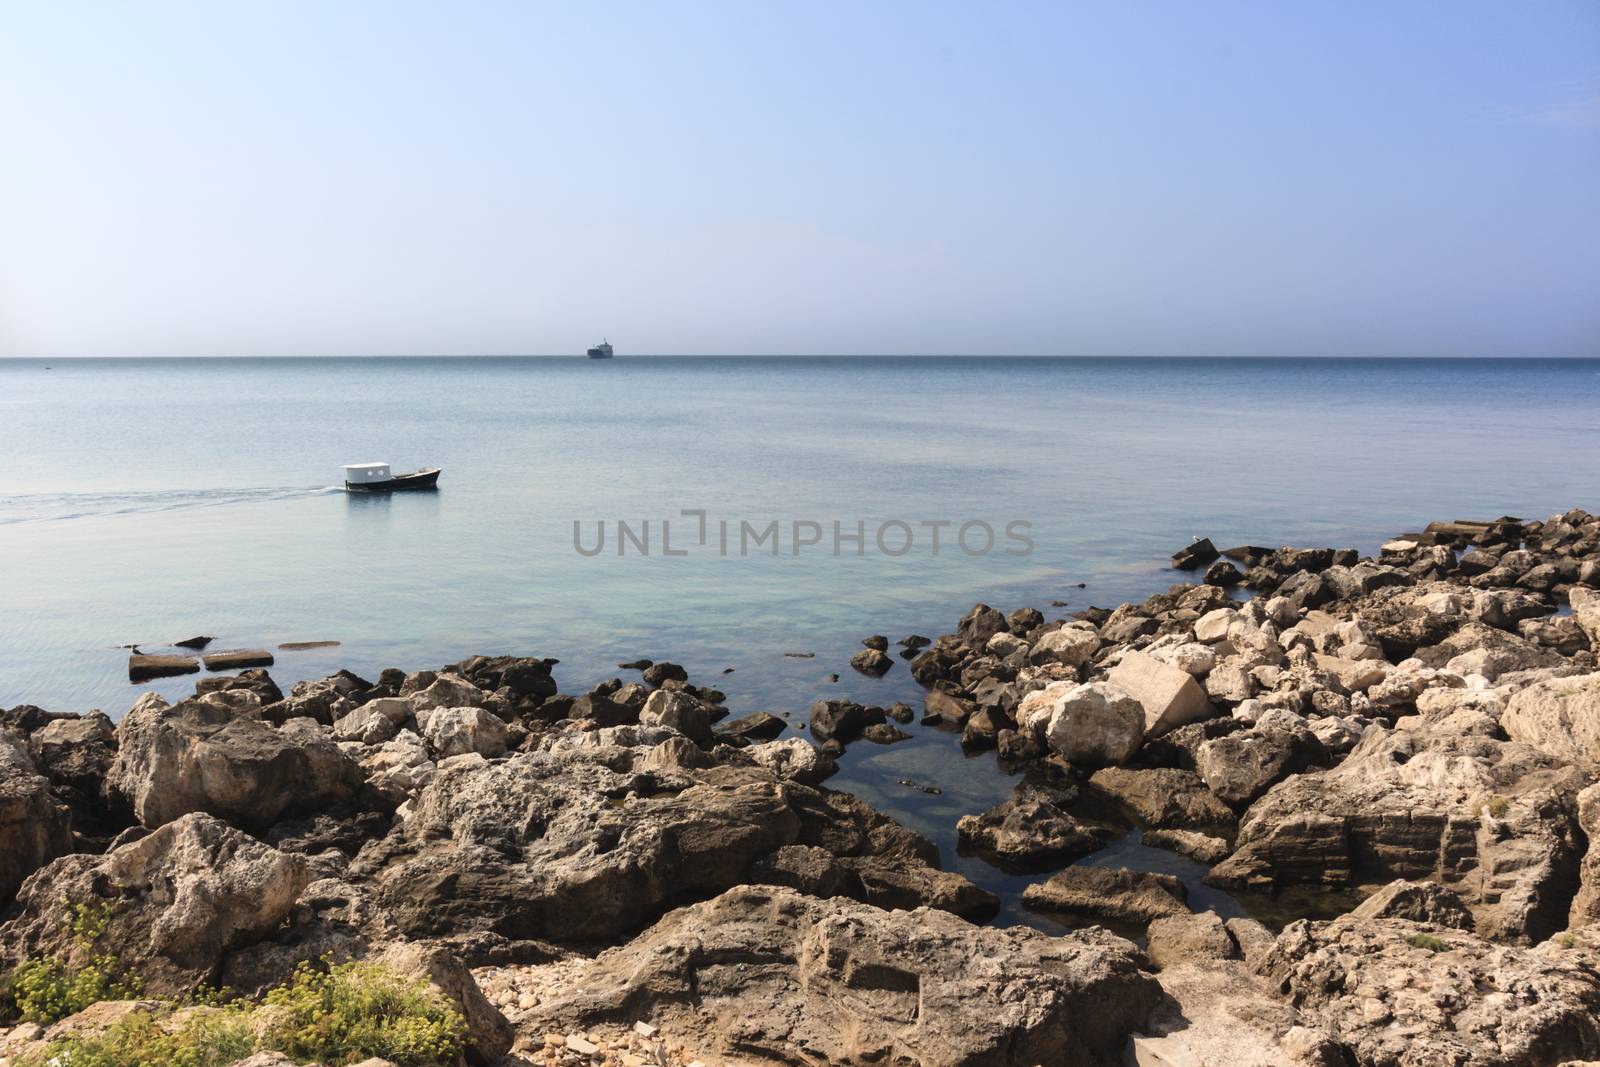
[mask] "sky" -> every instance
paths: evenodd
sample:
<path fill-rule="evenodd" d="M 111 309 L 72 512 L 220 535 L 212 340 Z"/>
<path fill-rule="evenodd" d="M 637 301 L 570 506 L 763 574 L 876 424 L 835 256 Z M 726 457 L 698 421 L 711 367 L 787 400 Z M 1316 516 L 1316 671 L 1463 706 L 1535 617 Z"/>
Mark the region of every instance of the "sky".
<path fill-rule="evenodd" d="M 1600 6 L 1594 0 L 1202 3 L 660 2 L 73 2 L 0 0 L 0 357 L 575 354 L 606 336 L 625 354 L 905 354 L 1355 356 L 1600 356 Z"/>

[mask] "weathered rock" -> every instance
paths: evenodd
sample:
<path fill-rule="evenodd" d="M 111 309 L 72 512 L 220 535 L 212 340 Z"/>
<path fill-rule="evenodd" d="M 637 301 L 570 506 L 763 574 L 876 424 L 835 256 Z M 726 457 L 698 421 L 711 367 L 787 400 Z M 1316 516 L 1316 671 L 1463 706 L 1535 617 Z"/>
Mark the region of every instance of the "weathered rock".
<path fill-rule="evenodd" d="M 1240 958 L 1239 949 L 1224 922 L 1215 912 L 1207 912 L 1166 915 L 1152 920 L 1147 931 L 1148 944 L 1147 951 L 1152 961 L 1163 968 L 1191 962 L 1212 962 Z"/>
<path fill-rule="evenodd" d="M 980 603 L 976 605 L 958 622 L 957 633 L 961 640 L 975 647 L 982 647 L 996 633 L 1009 630 L 1009 625 L 1004 615 L 996 609 Z"/>
<path fill-rule="evenodd" d="M 1075 819 L 1065 808 L 1071 794 L 1023 783 L 1018 785 L 1011 798 L 979 814 L 963 816 L 957 823 L 958 838 L 963 847 L 973 849 L 1012 867 L 1025 868 L 1072 861 L 1102 848 L 1108 843 L 1108 832 Z"/>
<path fill-rule="evenodd" d="M 1093 789 L 1115 801 L 1119 807 L 1148 827 L 1163 829 L 1181 829 L 1200 830 L 1232 827 L 1235 820 L 1234 813 L 1212 793 L 1196 773 L 1176 768 L 1107 768 L 1093 773 L 1089 782 Z"/>
<path fill-rule="evenodd" d="M 209 653 L 202 657 L 206 669 L 214 672 L 272 666 L 275 661 L 272 653 L 264 648 L 250 650 L 233 650 Z"/>
<path fill-rule="evenodd" d="M 675 730 L 699 744 L 708 745 L 712 742 L 712 710 L 705 702 L 685 692 L 659 688 L 648 697 L 639 715 L 639 724 L 661 726 Z"/>
<path fill-rule="evenodd" d="M 1187 892 L 1182 882 L 1174 876 L 1115 868 L 1105 868 L 1076 865 L 1067 868 L 1044 882 L 1029 885 L 1024 892 L 1024 904 L 1029 907 L 1145 924 L 1160 917 L 1188 914 Z"/>
<path fill-rule="evenodd" d="M 785 889 L 742 886 L 713 900 L 671 913 L 628 945 L 603 953 L 569 986 L 572 992 L 543 1000 L 532 1020 L 539 1029 L 561 1031 L 630 1018 L 643 1011 L 672 1032 L 695 1034 L 701 1046 L 741 1062 L 918 1064 L 927 1067 L 985 1064 L 1012 1067 L 1059 1062 L 1063 1050 L 1071 1048 L 1073 1062 L 1092 1067 L 1118 1065 L 1129 1033 L 1139 1028 L 1161 994 L 1156 982 L 1139 970 L 1136 950 L 1120 939 L 1090 933 L 1053 938 L 1025 928 L 983 929 L 937 911 L 887 912 L 839 900 L 820 901 Z"/>
<path fill-rule="evenodd" d="M 679 664 L 663 661 L 653 663 L 643 671 L 643 679 L 650 686 L 659 687 L 670 681 L 688 681 L 688 675 L 686 669 Z"/>
<path fill-rule="evenodd" d="M 1586 764 L 1600 764 L 1600 672 L 1585 675 L 1552 679 L 1534 684 L 1512 696 L 1501 718 L 1501 726 L 1512 740 L 1521 741 L 1560 759 Z"/>
<path fill-rule="evenodd" d="M 972 701 L 956 696 L 936 688 L 925 695 L 925 712 L 922 720 L 924 724 L 952 727 L 963 726 L 967 720 L 976 710 L 976 704 Z"/>
<path fill-rule="evenodd" d="M 73 847 L 69 809 L 51 795 L 49 779 L 38 773 L 20 737 L 7 731 L 0 731 L 0 906 L 10 899 L 27 877 L 50 861 L 71 851 Z"/>
<path fill-rule="evenodd" d="M 1471 931 L 1474 925 L 1473 916 L 1455 893 L 1435 882 L 1398 880 L 1378 890 L 1349 913 L 1353 918 L 1370 920 L 1381 919 L 1405 919 L 1414 922 Z"/>
<path fill-rule="evenodd" d="M 448 673 L 438 675 L 427 686 L 407 695 L 414 714 L 420 719 L 424 713 L 439 708 L 473 707 L 482 708 L 489 706 L 491 693 L 481 689 L 462 677 Z"/>
<path fill-rule="evenodd" d="M 1091 682 L 1067 689 L 1053 701 L 1042 734 L 1050 749 L 1074 765 L 1091 768 L 1120 765 L 1130 759 L 1144 740 L 1145 713 L 1141 704 L 1112 682 Z"/>
<path fill-rule="evenodd" d="M 115 729 L 109 717 L 98 711 L 83 716 L 56 718 L 28 736 L 28 750 L 39 771 L 49 779 L 53 793 L 69 807 L 73 829 L 81 835 L 105 837 L 123 828 L 132 820 L 124 805 L 109 803 L 104 794 L 105 779 L 116 753 Z M 0 899 L 7 894 L 0 888 Z"/>
<path fill-rule="evenodd" d="M 465 965 L 440 945 L 427 943 L 398 943 L 390 946 L 374 958 L 376 962 L 396 973 L 425 981 L 459 1012 L 465 1025 L 467 1053 L 472 1062 L 483 1065 L 494 1064 L 509 1053 L 516 1035 L 513 1027 L 501 1012 L 490 1003 Z"/>
<path fill-rule="evenodd" d="M 185 815 L 148 835 L 101 856 L 82 854 L 63 856 L 33 875 L 18 894 L 14 917 L 0 928 L 0 951 L 11 965 L 33 956 L 55 957 L 80 966 L 96 953 L 114 952 L 122 965 L 140 974 L 150 995 L 185 993 L 200 982 L 214 982 L 226 952 L 264 937 L 282 921 L 309 880 L 304 858 L 278 851 L 203 813 Z M 74 905 L 108 904 L 108 926 L 99 941 L 87 942 L 74 932 Z"/>
<path fill-rule="evenodd" d="M 781 736 L 787 728 L 787 723 L 781 718 L 769 712 L 753 712 L 721 724 L 715 731 L 720 739 L 752 743 L 773 740 Z"/>
<path fill-rule="evenodd" d="M 390 837 L 365 849 L 353 869 L 357 877 L 371 880 L 375 898 L 408 936 L 423 938 L 483 929 L 514 938 L 600 939 L 635 930 L 668 900 L 714 893 L 736 883 L 753 860 L 795 840 L 800 828 L 784 785 L 765 770 L 732 767 L 639 773 L 608 767 L 606 750 L 596 749 L 590 759 L 576 753 L 527 753 L 491 763 L 469 762 L 442 766 L 414 800 L 414 811 Z"/>
<path fill-rule="evenodd" d="M 1217 559 L 1219 554 L 1210 538 L 1200 538 L 1172 555 L 1172 565 L 1175 569 L 1192 570 L 1205 565 Z"/>
<path fill-rule="evenodd" d="M 1241 821 L 1236 851 L 1206 877 L 1224 887 L 1264 889 L 1293 884 L 1355 885 L 1385 883 L 1398 878 L 1435 880 L 1456 891 L 1474 912 L 1479 933 L 1503 939 L 1537 940 L 1562 927 L 1577 875 L 1575 795 L 1580 782 L 1573 770 L 1525 745 L 1500 741 L 1493 720 L 1470 713 L 1465 721 L 1394 729 L 1370 727 L 1354 751 L 1333 770 L 1303 773 L 1277 785 L 1252 805 Z"/>
<path fill-rule="evenodd" d="M 809 715 L 811 732 L 818 741 L 837 740 L 842 743 L 846 743 L 860 736 L 861 731 L 868 725 L 884 721 L 885 717 L 881 709 L 868 708 L 849 700 L 820 700 L 812 705 Z"/>
<path fill-rule="evenodd" d="M 1578 793 L 1577 800 L 1578 823 L 1589 844 L 1582 860 L 1580 886 L 1571 904 L 1569 923 L 1574 928 L 1600 922 L 1600 783 L 1588 786 Z"/>
<path fill-rule="evenodd" d="M 492 713 L 478 707 L 456 707 L 452 708 L 436 708 L 419 713 L 418 719 L 422 735 L 438 760 L 468 753 L 474 753 L 491 759 L 506 752 L 509 736 L 506 723 Z"/>
<path fill-rule="evenodd" d="M 1088 662 L 1101 646 L 1101 638 L 1093 626 L 1080 621 L 1043 634 L 1031 647 L 1028 658 L 1034 664 L 1057 663 L 1072 667 L 1079 667 Z"/>
<path fill-rule="evenodd" d="M 1360 1067 L 1405 1067 L 1447 1063 L 1459 1067 L 1515 1067 L 1549 1065 L 1600 1054 L 1600 975 L 1577 959 L 1563 959 L 1561 952 L 1493 944 L 1455 929 L 1394 919 L 1371 919 L 1349 915 L 1325 924 L 1301 920 L 1288 926 L 1257 964 L 1298 1010 L 1304 1022 L 1330 1034 Z"/>
<path fill-rule="evenodd" d="M 412 720 L 413 710 L 409 700 L 397 697 L 384 697 L 369 701 L 345 715 L 333 724 L 333 736 L 340 740 L 355 740 L 367 745 L 379 745 L 392 739 Z"/>
<path fill-rule="evenodd" d="M 1153 737 L 1179 726 L 1211 716 L 1213 711 L 1204 691 L 1188 673 L 1140 651 L 1127 650 L 1108 676 L 1109 680 L 1140 703 L 1145 712 L 1145 735 Z"/>
<path fill-rule="evenodd" d="M 876 677 L 880 677 L 893 667 L 893 661 L 884 651 L 872 648 L 867 648 L 856 654 L 850 660 L 851 667 L 861 673 Z"/>
<path fill-rule="evenodd" d="M 247 829 L 264 830 L 282 818 L 318 810 L 352 797 L 361 782 L 359 770 L 330 739 L 311 734 L 292 734 L 250 718 L 232 718 L 229 712 L 192 700 L 170 707 L 160 700 L 141 700 L 117 726 L 118 750 L 107 784 L 128 799 L 140 824 L 153 829 L 188 813 L 204 811 Z"/>
<path fill-rule="evenodd" d="M 196 657 L 187 655 L 154 655 L 136 653 L 129 655 L 128 668 L 128 679 L 133 683 L 159 678 L 199 672 L 200 664 Z"/>
<path fill-rule="evenodd" d="M 803 738 L 795 737 L 751 746 L 744 752 L 757 764 L 770 770 L 779 778 L 814 787 L 837 771 L 837 763 Z"/>
<path fill-rule="evenodd" d="M 1328 766 L 1330 759 L 1320 740 L 1305 726 L 1293 726 L 1274 722 L 1204 742 L 1195 752 L 1195 766 L 1200 777 L 1218 798 L 1230 805 L 1246 805 L 1262 795 L 1273 785 L 1312 766 Z"/>
<path fill-rule="evenodd" d="M 1141 844 L 1155 848 L 1161 848 L 1173 851 L 1205 864 L 1215 864 L 1228 856 L 1233 848 L 1226 839 L 1193 831 L 1151 829 L 1141 833 Z"/>

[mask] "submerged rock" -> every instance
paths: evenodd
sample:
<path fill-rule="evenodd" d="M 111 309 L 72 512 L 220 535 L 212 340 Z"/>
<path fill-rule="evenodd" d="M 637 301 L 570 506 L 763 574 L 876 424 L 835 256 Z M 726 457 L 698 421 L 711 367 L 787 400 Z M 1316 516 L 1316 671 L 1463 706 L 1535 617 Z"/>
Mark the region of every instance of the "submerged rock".
<path fill-rule="evenodd" d="M 1143 924 L 1162 917 L 1189 914 L 1186 889 L 1180 879 L 1171 875 L 1078 865 L 1067 868 L 1045 882 L 1032 884 L 1024 892 L 1024 903 L 1030 907 Z"/>
<path fill-rule="evenodd" d="M 979 814 L 963 816 L 957 823 L 958 838 L 962 845 L 993 857 L 1005 864 L 1032 867 L 1075 860 L 1105 847 L 1112 835 L 1106 830 L 1083 823 L 1067 812 L 1066 805 L 1071 799 L 1071 791 L 1045 788 L 1022 782 L 1018 785 L 1011 798 Z"/>

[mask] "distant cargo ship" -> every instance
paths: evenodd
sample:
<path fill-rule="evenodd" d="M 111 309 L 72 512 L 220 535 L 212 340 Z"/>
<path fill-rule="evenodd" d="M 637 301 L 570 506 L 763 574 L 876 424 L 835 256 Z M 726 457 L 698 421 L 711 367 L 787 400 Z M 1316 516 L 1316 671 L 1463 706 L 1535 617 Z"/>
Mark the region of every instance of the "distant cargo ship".
<path fill-rule="evenodd" d="M 613 347 L 607 341 L 603 341 L 600 345 L 587 349 L 587 357 L 590 359 L 609 359 L 614 357 Z"/>

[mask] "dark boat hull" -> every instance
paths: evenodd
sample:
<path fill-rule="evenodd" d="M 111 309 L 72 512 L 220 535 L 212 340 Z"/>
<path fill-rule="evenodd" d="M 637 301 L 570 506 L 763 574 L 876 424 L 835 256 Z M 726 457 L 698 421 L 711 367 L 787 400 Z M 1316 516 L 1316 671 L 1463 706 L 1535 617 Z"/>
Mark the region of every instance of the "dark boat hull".
<path fill-rule="evenodd" d="M 396 476 L 386 481 L 356 484 L 346 481 L 345 486 L 348 492 L 385 492 L 411 490 L 426 490 L 435 489 L 440 473 L 440 469 L 427 469 Z"/>

